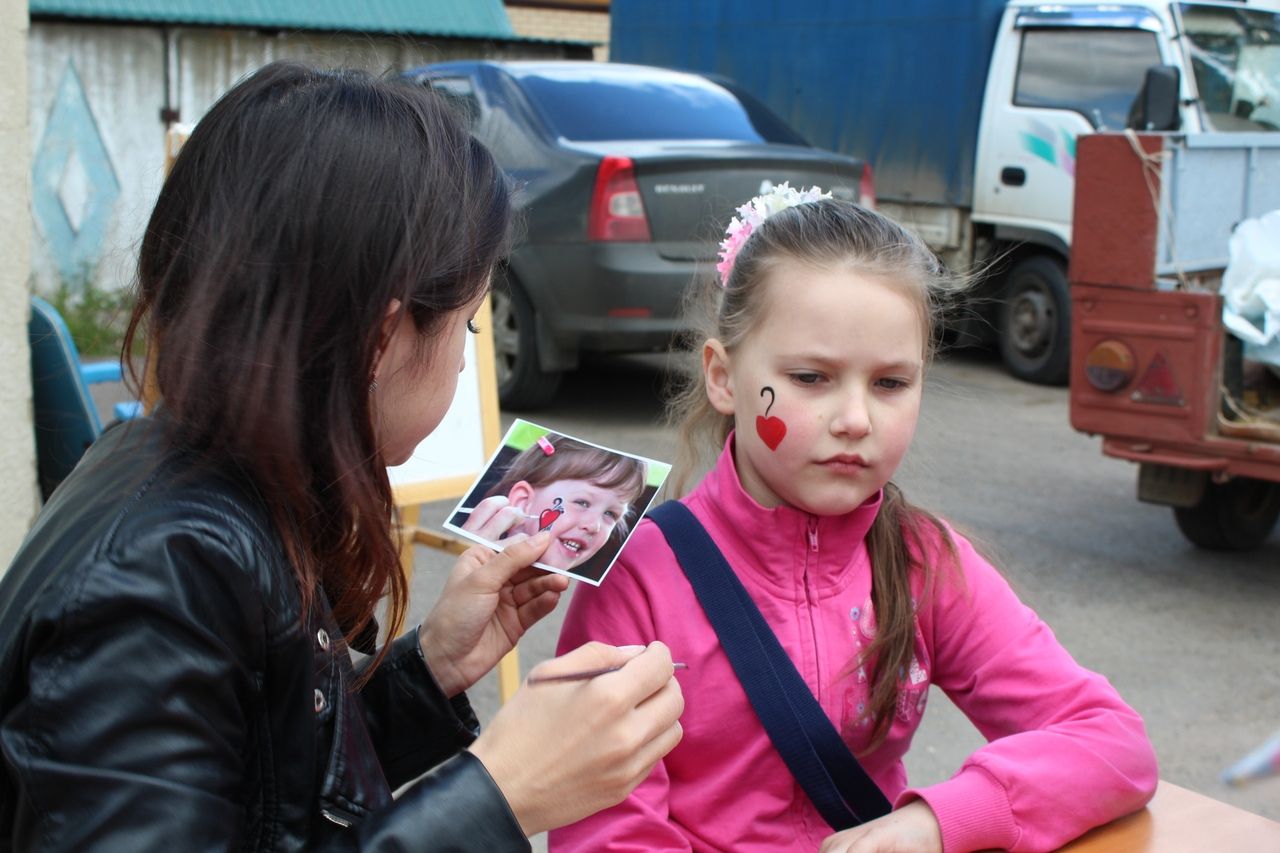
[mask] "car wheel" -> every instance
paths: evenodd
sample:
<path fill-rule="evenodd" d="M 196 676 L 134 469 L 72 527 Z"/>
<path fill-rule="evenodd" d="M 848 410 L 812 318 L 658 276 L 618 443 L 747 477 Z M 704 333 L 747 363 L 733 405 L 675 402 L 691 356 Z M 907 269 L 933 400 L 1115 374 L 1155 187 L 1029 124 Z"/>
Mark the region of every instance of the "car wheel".
<path fill-rule="evenodd" d="M 1208 483 L 1200 503 L 1190 507 L 1174 507 L 1174 513 L 1177 525 L 1186 538 L 1199 547 L 1214 550 L 1248 550 L 1259 546 L 1267 539 L 1280 517 L 1280 484 L 1251 478 L 1237 477 L 1225 483 Z"/>
<path fill-rule="evenodd" d="M 499 401 L 502 408 L 519 409 L 535 409 L 553 400 L 563 374 L 557 371 L 543 371 L 538 363 L 534 313 L 528 299 L 518 285 L 506 281 L 496 282 L 492 294 L 492 319 Z"/>
<path fill-rule="evenodd" d="M 1065 270 L 1061 261 L 1047 256 L 1039 255 L 1022 260 L 1011 270 L 1004 291 L 1001 309 L 1000 342 L 1001 355 L 1009 372 L 1017 378 L 1040 384 L 1061 385 L 1067 382 L 1070 359 L 1070 298 Z"/>

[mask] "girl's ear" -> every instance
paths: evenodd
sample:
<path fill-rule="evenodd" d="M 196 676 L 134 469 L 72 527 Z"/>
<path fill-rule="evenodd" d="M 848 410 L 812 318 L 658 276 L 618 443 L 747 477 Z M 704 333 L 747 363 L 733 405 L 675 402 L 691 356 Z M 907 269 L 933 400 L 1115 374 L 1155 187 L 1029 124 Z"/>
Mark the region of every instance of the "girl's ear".
<path fill-rule="evenodd" d="M 704 344 L 702 354 L 703 370 L 706 392 L 713 409 L 724 415 L 733 415 L 734 411 L 733 391 L 730 373 L 730 358 L 723 345 L 718 339 L 710 338 Z"/>
<path fill-rule="evenodd" d="M 532 499 L 534 491 L 533 487 L 526 481 L 521 480 L 515 483 L 508 492 L 508 499 L 510 504 L 517 507 L 526 512 L 529 512 L 529 504 Z"/>

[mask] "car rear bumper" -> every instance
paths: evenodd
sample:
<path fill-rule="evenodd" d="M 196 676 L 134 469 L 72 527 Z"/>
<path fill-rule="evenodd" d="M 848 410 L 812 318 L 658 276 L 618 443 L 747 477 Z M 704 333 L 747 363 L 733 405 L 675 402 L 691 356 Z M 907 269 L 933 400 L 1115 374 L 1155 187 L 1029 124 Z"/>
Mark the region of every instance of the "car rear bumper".
<path fill-rule="evenodd" d="M 662 258 L 655 243 L 574 243 L 521 246 L 510 261 L 538 316 L 540 329 L 545 329 L 555 347 L 567 351 L 632 352 L 665 348 L 682 328 L 680 313 L 685 293 L 699 274 L 714 272 L 711 264 Z"/>

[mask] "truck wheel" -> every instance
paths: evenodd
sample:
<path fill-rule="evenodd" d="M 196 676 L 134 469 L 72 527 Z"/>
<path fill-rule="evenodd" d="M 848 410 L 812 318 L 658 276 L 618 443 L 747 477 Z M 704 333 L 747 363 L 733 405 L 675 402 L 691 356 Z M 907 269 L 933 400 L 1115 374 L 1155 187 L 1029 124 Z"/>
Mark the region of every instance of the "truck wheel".
<path fill-rule="evenodd" d="M 562 374 L 557 371 L 543 371 L 538 363 L 534 313 L 527 297 L 517 284 L 504 279 L 496 281 L 492 293 L 492 319 L 499 401 L 502 408 L 521 409 L 533 409 L 543 406 L 553 399 L 558 388 Z"/>
<path fill-rule="evenodd" d="M 1061 385 L 1067 382 L 1070 359 L 1070 298 L 1065 270 L 1062 261 L 1048 256 L 1038 255 L 1021 260 L 1009 273 L 1001 307 L 1000 344 L 1001 355 L 1009 372 L 1017 378 L 1040 384 Z"/>
<path fill-rule="evenodd" d="M 1200 503 L 1190 507 L 1175 507 L 1173 511 L 1179 528 L 1186 538 L 1199 547 L 1214 550 L 1248 550 L 1259 546 L 1267 539 L 1280 517 L 1280 484 L 1251 478 L 1238 477 L 1225 483 L 1208 483 Z"/>

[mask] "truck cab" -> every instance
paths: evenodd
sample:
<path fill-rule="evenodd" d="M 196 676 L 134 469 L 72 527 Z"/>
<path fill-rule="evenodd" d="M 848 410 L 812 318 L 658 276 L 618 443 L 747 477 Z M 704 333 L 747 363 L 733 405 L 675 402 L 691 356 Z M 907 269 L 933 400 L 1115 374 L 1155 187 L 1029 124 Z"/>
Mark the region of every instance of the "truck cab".
<path fill-rule="evenodd" d="M 1178 3 L 1148 0 L 1111 4 L 1065 0 L 1048 4 L 1018 0 L 1005 7 L 992 52 L 979 125 L 974 172 L 972 221 L 976 234 L 988 236 L 988 250 L 995 256 L 1011 253 L 994 326 L 1001 331 L 1000 347 L 1012 373 L 1033 381 L 1058 382 L 1066 378 L 1069 357 L 1066 270 L 1071 240 L 1073 191 L 1078 138 L 1095 132 L 1122 130 L 1131 124 L 1131 109 L 1148 68 L 1159 66 L 1174 70 L 1178 106 L 1168 126 L 1141 129 L 1176 130 L 1186 133 L 1275 132 L 1280 125 L 1280 2 Z"/>

